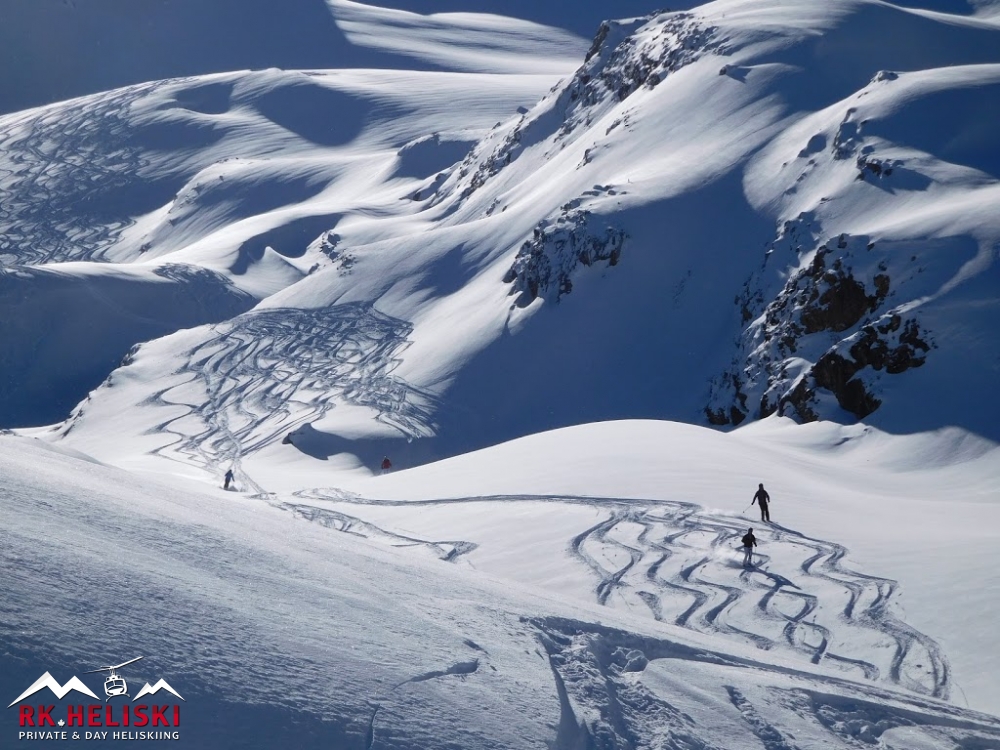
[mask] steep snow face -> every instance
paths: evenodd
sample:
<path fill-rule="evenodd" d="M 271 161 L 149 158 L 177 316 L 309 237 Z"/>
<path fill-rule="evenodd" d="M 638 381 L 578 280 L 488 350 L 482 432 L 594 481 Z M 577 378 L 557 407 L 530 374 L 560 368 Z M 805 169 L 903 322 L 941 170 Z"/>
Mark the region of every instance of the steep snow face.
<path fill-rule="evenodd" d="M 718 253 L 746 275 L 741 288 L 730 286 L 742 323 L 728 323 L 738 340 L 730 368 L 715 377 L 702 411 L 709 423 L 725 425 L 778 412 L 804 420 L 869 418 L 894 430 L 922 430 L 949 423 L 962 398 L 975 406 L 962 425 L 994 436 L 995 411 L 978 407 L 987 403 L 1000 347 L 972 332 L 995 327 L 998 307 L 992 288 L 999 225 L 984 207 L 996 201 L 997 139 L 986 123 L 996 120 L 996 28 L 979 21 L 941 18 L 877 4 L 794 5 L 791 11 L 821 35 L 815 38 L 783 22 L 783 13 L 766 4 L 720 2 L 690 14 L 671 14 L 644 24 L 605 24 L 574 80 L 476 148 L 445 190 L 455 190 L 463 201 L 495 182 L 494 196 L 517 181 L 529 182 L 538 173 L 532 155 L 549 158 L 578 139 L 590 139 L 577 171 L 611 150 L 612 131 L 650 116 L 654 106 L 641 100 L 662 82 L 676 94 L 680 79 L 705 55 L 720 59 L 719 76 L 757 89 L 757 102 L 780 98 L 791 110 L 815 108 L 829 94 L 855 92 L 811 116 L 794 115 L 781 124 L 781 132 L 742 171 L 746 196 L 755 209 L 778 217 L 780 231 L 758 256 L 759 271 L 748 265 L 754 254 Z M 542 293 L 553 301 L 572 289 L 572 270 L 599 260 L 610 266 L 633 257 L 619 245 L 636 227 L 618 201 L 613 228 L 588 234 L 573 201 L 535 227 L 505 277 L 523 304 Z M 915 391 L 943 381 L 943 371 L 955 373 L 972 387 L 948 402 L 948 416 L 934 417 L 933 397 Z M 619 328 L 642 341 L 655 340 L 663 331 L 630 323 Z M 703 80 L 710 93 L 683 110 L 693 117 L 712 107 L 716 87 Z M 921 42 L 936 30 L 951 41 L 920 57 Z M 947 65 L 951 67 L 901 75 L 881 66 Z M 724 330 L 727 324 L 701 309 L 701 330 Z M 633 134 L 629 141 L 650 161 L 659 150 Z M 621 186 L 602 181 L 588 195 L 619 195 Z M 705 205 L 707 211 L 729 214 L 742 197 L 727 196 L 726 207 Z M 671 274 L 681 293 L 694 268 Z M 694 361 L 712 360 L 722 351 L 702 346 Z M 664 141 L 668 141 L 670 113 L 658 112 Z M 871 29 L 892 27 L 893 35 L 876 43 Z M 633 107 L 614 118 L 607 113 L 626 99 Z M 930 358 L 932 367 L 904 378 L 894 377 L 923 366 Z M 691 416 L 674 400 L 667 413 Z M 760 230 L 744 222 L 743 241 Z M 708 235 L 702 242 L 718 252 L 719 240 Z M 775 113 L 759 113 L 758 132 Z M 660 221 L 668 236 L 679 229 L 672 222 Z M 486 212 L 508 208 L 495 197 Z M 603 395 L 615 387 L 610 380 L 595 388 Z M 804 72 L 820 81 L 816 87 L 804 84 Z M 529 397 L 525 410 L 546 408 Z M 748 133 L 745 155 L 757 144 Z"/>
<path fill-rule="evenodd" d="M 230 383 L 198 358 L 220 335 L 208 327 L 140 348 L 125 367 L 74 416 L 68 440 L 102 455 L 132 450 L 107 437 L 98 418 L 140 405 L 154 428 L 170 418 L 155 413 L 176 396 L 191 409 L 203 393 L 170 394 L 148 380 L 154 372 L 200 372 L 198 390 L 234 393 L 217 404 L 220 422 L 268 424 L 247 444 L 267 452 L 298 435 L 314 456 L 367 455 L 391 444 L 417 462 L 568 423 L 652 415 L 728 426 L 776 412 L 799 419 L 866 420 L 900 432 L 956 424 L 988 436 L 997 436 L 991 384 L 997 359 L 996 226 L 996 133 L 978 124 L 993 119 L 999 29 L 984 18 L 913 11 L 884 3 L 720 0 L 699 9 L 603 24 L 577 72 L 558 82 L 551 76 L 363 72 L 242 74 L 159 85 L 128 106 L 128 126 L 148 175 L 172 179 L 169 203 L 153 197 L 116 223 L 87 220 L 101 234 L 81 257 L 198 264 L 221 272 L 260 302 L 232 330 L 276 332 L 260 342 L 261 361 Z M 330 360 L 297 354 L 296 339 L 311 332 L 333 352 L 355 352 L 366 364 L 356 389 L 337 384 L 315 409 L 313 383 L 330 383 Z M 237 394 L 265 381 L 272 363 L 289 378 L 278 408 L 238 413 Z M 185 440 L 212 442 L 208 464 L 242 456 L 243 444 L 209 439 L 220 428 L 182 420 Z M 385 12 L 409 33 L 435 40 L 448 16 L 420 23 L 402 11 Z M 360 36 L 375 34 L 377 12 L 344 4 Z M 183 139 L 193 125 L 217 141 L 183 150 L 163 134 Z M 186 98 L 211 82 L 210 102 L 185 106 Z M 375 335 L 356 338 L 356 320 L 373 320 Z M 394 332 L 388 359 L 380 331 L 387 320 Z M 26 132 L 33 112 L 11 121 L 11 132 Z M 504 28 L 501 19 L 479 19 L 477 29 Z"/>

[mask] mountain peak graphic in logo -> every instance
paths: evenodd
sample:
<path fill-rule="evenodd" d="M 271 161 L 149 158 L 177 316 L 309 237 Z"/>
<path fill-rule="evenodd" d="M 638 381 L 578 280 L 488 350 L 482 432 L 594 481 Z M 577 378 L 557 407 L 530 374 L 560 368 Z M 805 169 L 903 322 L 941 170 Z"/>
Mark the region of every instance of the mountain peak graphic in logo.
<path fill-rule="evenodd" d="M 49 672 L 46 672 L 8 706 L 8 709 L 26 698 L 46 688 L 50 690 L 58 699 L 62 699 L 68 693 L 75 690 L 98 700 L 100 699 L 83 683 L 75 675 L 62 686 L 53 678 Z"/>
<path fill-rule="evenodd" d="M 172 694 L 181 700 L 185 700 L 181 695 L 168 684 L 162 677 L 152 688 L 147 681 L 133 700 L 134 701 L 145 695 L 158 693 L 162 689 Z"/>

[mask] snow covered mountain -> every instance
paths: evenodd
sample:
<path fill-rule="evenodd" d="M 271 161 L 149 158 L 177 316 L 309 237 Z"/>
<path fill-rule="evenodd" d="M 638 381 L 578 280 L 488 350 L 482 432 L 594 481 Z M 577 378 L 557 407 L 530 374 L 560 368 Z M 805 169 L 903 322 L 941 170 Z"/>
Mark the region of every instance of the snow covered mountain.
<path fill-rule="evenodd" d="M 33 268 L 6 274 L 8 316 L 27 318 L 28 288 L 78 287 L 58 294 L 67 311 L 106 297 L 106 321 L 71 365 L 37 367 L 60 382 L 23 376 L 39 359 L 31 329 L 9 341 L 8 426 L 53 422 L 97 383 L 126 345 L 193 323 L 216 324 L 143 346 L 66 422 L 75 446 L 91 451 L 90 434 L 104 440 L 103 414 L 146 403 L 143 451 L 175 443 L 174 432 L 147 429 L 175 422 L 157 405 L 181 381 L 205 411 L 190 427 L 201 445 L 233 421 L 244 431 L 210 449 L 217 458 L 233 458 L 307 429 L 313 451 L 332 456 L 360 437 L 417 462 L 560 426 L 609 418 L 656 417 L 729 426 L 777 412 L 801 420 L 865 421 L 898 433 L 956 425 L 997 438 L 993 385 L 1000 356 L 996 331 L 997 178 L 998 26 L 987 18 L 942 15 L 871 2 L 758 4 L 740 1 L 602 25 L 581 68 L 563 79 L 522 69 L 573 69 L 515 23 L 503 37 L 522 70 L 484 74 L 417 71 L 246 72 L 146 84 L 4 117 L 3 257 L 7 266 Z M 493 46 L 460 47 L 465 22 L 424 39 L 439 60 L 506 60 Z M 216 375 L 226 345 L 253 339 L 260 362 L 241 357 L 229 388 Z M 271 361 L 287 375 L 255 406 L 254 383 Z M 330 358 L 299 357 L 302 330 L 330 343 Z M 196 295 L 198 310 L 158 301 Z M 366 362 L 340 367 L 342 345 Z M 397 40 L 397 27 L 386 23 L 384 47 Z M 411 37 L 426 32 L 410 13 Z"/>
<path fill-rule="evenodd" d="M 87 48 L 98 39 L 137 65 L 83 66 L 78 79 L 37 71 L 4 83 L 0 101 L 42 104 L 0 116 L 0 425 L 20 433 L 0 437 L 0 534 L 7 590 L 0 608 L 0 687 L 13 698 L 48 671 L 53 682 L 131 652 L 151 654 L 129 682 L 174 685 L 183 696 L 189 746 L 676 748 L 1000 748 L 1000 703 L 992 628 L 997 610 L 1000 326 L 1000 18 L 993 3 L 938 2 L 931 11 L 873 0 L 729 0 L 613 21 L 607 4 L 504 4 L 390 2 L 385 6 L 298 0 L 277 17 L 268 3 L 166 3 L 141 23 L 94 4 L 4 4 L 12 39 L 37 26 Z M 757 509 L 745 507 L 759 481 L 771 490 L 777 523 L 759 528 L 758 566 L 744 569 L 735 547 Z M 0 727 L 4 743 L 19 732 L 13 707 Z M 374 477 L 383 455 L 404 471 Z M 239 493 L 216 489 L 231 467 Z"/>

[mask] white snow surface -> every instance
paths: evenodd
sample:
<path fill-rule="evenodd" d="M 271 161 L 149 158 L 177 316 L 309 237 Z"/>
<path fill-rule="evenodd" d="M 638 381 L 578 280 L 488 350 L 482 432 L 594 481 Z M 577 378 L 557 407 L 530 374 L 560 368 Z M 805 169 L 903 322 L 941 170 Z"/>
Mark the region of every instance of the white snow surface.
<path fill-rule="evenodd" d="M 910 8 L 876 0 L 731 0 L 602 24 L 591 47 L 537 9 L 522 20 L 448 5 L 297 0 L 272 30 L 264 6 L 246 4 L 246 51 L 229 37 L 163 67 L 151 56 L 135 69 L 172 75 L 90 94 L 0 116 L 0 423 L 19 432 L 0 434 L 0 689 L 13 699 L 48 671 L 59 686 L 89 669 L 144 654 L 127 672 L 133 692 L 164 679 L 183 696 L 183 747 L 487 748 L 1000 749 L 1000 657 L 993 626 L 1000 617 L 1000 403 L 994 394 L 1000 369 L 1000 33 L 994 3 L 936 2 Z M 9 16 L 27 30 L 55 13 L 74 13 L 84 34 L 104 8 L 38 5 Z M 177 24 L 228 29 L 229 5 L 175 4 Z M 772 523 L 761 523 L 750 501 L 759 482 L 772 494 Z M 738 540 L 752 525 L 759 541 L 754 566 L 744 566 Z M 18 746 L 15 708 L 0 723 L 0 747 Z M 228 468 L 237 476 L 234 491 L 219 489 Z"/>
<path fill-rule="evenodd" d="M 855 747 L 858 742 L 889 748 L 990 747 L 1000 740 L 1000 721 L 986 714 L 999 704 L 991 622 L 996 616 L 996 519 L 997 446 L 954 433 L 910 439 L 828 424 L 802 426 L 775 419 L 727 434 L 679 423 L 639 421 L 596 424 L 544 434 L 419 468 L 367 479 L 341 474 L 331 486 L 313 488 L 306 461 L 256 477 L 274 489 L 251 496 L 240 472 L 231 492 L 163 468 L 162 460 L 129 472 L 82 459 L 32 438 L 2 437 L 5 591 L 0 685 L 15 698 L 46 669 L 62 683 L 74 672 L 126 653 L 147 656 L 127 675 L 138 684 L 165 678 L 184 698 L 181 738 L 185 747 L 267 746 L 290 741 L 301 747 L 572 747 L 601 742 L 623 747 Z M 773 524 L 758 523 L 742 512 L 759 478 L 771 492 Z M 754 567 L 744 567 L 736 544 L 749 525 L 759 540 Z M 11 710 L 2 728 L 11 739 L 16 728 Z"/>

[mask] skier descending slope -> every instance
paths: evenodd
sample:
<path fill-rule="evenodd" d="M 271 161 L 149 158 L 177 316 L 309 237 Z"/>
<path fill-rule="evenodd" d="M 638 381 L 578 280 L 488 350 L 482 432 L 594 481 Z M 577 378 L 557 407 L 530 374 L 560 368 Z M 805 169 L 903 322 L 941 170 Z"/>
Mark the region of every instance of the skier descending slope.
<path fill-rule="evenodd" d="M 234 474 L 231 468 L 225 473 L 224 484 L 224 489 L 227 490 L 229 489 L 230 485 L 234 480 Z"/>
<path fill-rule="evenodd" d="M 744 567 L 752 567 L 752 551 L 757 542 L 752 529 L 750 527 L 741 540 L 743 544 L 745 554 L 743 563 Z"/>
<path fill-rule="evenodd" d="M 760 483 L 759 488 L 755 494 L 751 504 L 758 503 L 760 507 L 762 522 L 769 522 L 770 520 L 768 505 L 770 498 L 762 483 Z"/>

